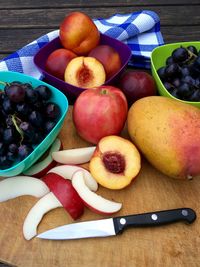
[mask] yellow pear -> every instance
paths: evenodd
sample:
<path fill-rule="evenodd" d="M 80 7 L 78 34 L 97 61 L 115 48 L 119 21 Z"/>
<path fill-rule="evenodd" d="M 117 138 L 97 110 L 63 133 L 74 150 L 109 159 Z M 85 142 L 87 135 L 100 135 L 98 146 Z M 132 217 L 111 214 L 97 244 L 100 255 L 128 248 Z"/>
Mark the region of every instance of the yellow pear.
<path fill-rule="evenodd" d="M 146 97 L 139 100 L 134 103 L 129 110 L 127 122 L 129 135 L 133 142 L 152 165 L 163 173 L 171 177 L 179 179 L 190 179 L 195 176 L 200 175 L 200 109 L 191 105 L 182 102 L 177 100 L 159 96 L 149 96 L 151 97 Z"/>

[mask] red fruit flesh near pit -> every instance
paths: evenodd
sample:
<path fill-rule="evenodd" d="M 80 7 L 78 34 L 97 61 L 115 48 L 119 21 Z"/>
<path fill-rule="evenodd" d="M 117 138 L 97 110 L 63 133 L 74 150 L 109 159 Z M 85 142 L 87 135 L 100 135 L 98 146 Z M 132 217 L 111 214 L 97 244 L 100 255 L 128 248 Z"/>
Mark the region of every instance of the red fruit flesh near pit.
<path fill-rule="evenodd" d="M 54 194 L 61 203 L 62 205 L 75 221 L 77 219 L 83 214 L 84 210 L 84 204 L 82 200 L 76 191 L 73 187 L 70 181 L 65 179 L 61 176 L 57 174 L 53 173 L 47 173 L 42 179 L 49 188 Z"/>

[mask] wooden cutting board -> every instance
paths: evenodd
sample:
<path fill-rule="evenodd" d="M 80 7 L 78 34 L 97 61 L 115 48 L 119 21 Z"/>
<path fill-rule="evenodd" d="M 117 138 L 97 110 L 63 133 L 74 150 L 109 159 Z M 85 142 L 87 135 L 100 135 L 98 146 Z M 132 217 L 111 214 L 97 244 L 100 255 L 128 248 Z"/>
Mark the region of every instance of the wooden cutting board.
<path fill-rule="evenodd" d="M 121 235 L 115 237 L 99 238 L 65 241 L 57 241 L 34 239 L 27 241 L 23 238 L 22 231 L 23 222 L 30 208 L 37 202 L 36 198 L 29 196 L 22 196 L 17 198 L 0 204 L 0 261 L 16 266 L 27 267 L 61 267 L 65 266 L 100 267 L 105 266 L 114 267 L 155 266 L 184 267 L 200 266 L 200 182 L 200 177 L 189 181 L 179 181 L 166 177 L 152 167 L 143 158 L 141 171 L 135 182 L 125 189 L 118 191 L 113 191 L 99 186 L 98 193 L 107 198 L 123 203 L 123 209 L 115 216 L 148 212 L 165 209 L 171 209 L 183 207 L 191 207 L 197 212 L 197 220 L 191 225 L 187 225 L 183 223 L 178 223 L 160 227 L 129 229 Z M 89 144 L 79 138 L 72 123 L 71 115 L 72 107 L 70 108 L 60 135 L 65 149 L 88 146 Z M 62 208 L 58 208 L 50 212 L 44 216 L 38 228 L 39 233 L 54 227 L 74 222 Z M 79 221 L 105 218 L 94 213 L 86 208 L 84 213 Z M 122 135 L 128 138 L 126 128 Z"/>

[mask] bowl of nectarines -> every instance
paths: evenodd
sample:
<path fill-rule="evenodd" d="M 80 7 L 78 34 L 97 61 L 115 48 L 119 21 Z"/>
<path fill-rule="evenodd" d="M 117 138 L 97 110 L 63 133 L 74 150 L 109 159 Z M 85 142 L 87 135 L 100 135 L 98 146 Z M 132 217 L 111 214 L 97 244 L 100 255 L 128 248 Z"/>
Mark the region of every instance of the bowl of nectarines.
<path fill-rule="evenodd" d="M 61 22 L 59 30 L 59 36 L 48 43 L 38 51 L 34 58 L 34 62 L 35 64 L 48 82 L 63 92 L 70 99 L 74 100 L 82 92 L 86 89 L 108 84 L 113 84 L 119 77 L 131 58 L 131 51 L 129 47 L 121 41 L 100 33 L 94 23 L 86 14 L 79 12 L 72 12 Z"/>

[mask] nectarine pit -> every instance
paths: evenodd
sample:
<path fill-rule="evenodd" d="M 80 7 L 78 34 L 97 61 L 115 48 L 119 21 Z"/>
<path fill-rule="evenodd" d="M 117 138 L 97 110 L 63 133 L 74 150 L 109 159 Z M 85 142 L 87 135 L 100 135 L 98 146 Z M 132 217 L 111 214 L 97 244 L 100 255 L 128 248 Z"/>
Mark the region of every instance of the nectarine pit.
<path fill-rule="evenodd" d="M 125 169 L 125 160 L 123 156 L 118 152 L 114 152 L 110 151 L 103 154 L 102 160 L 105 166 L 110 172 L 115 173 L 122 173 Z"/>
<path fill-rule="evenodd" d="M 93 75 L 91 71 L 87 66 L 87 65 L 84 64 L 84 60 L 82 65 L 79 69 L 76 75 L 77 79 L 78 82 L 80 86 L 85 86 L 89 81 L 93 80 Z"/>

